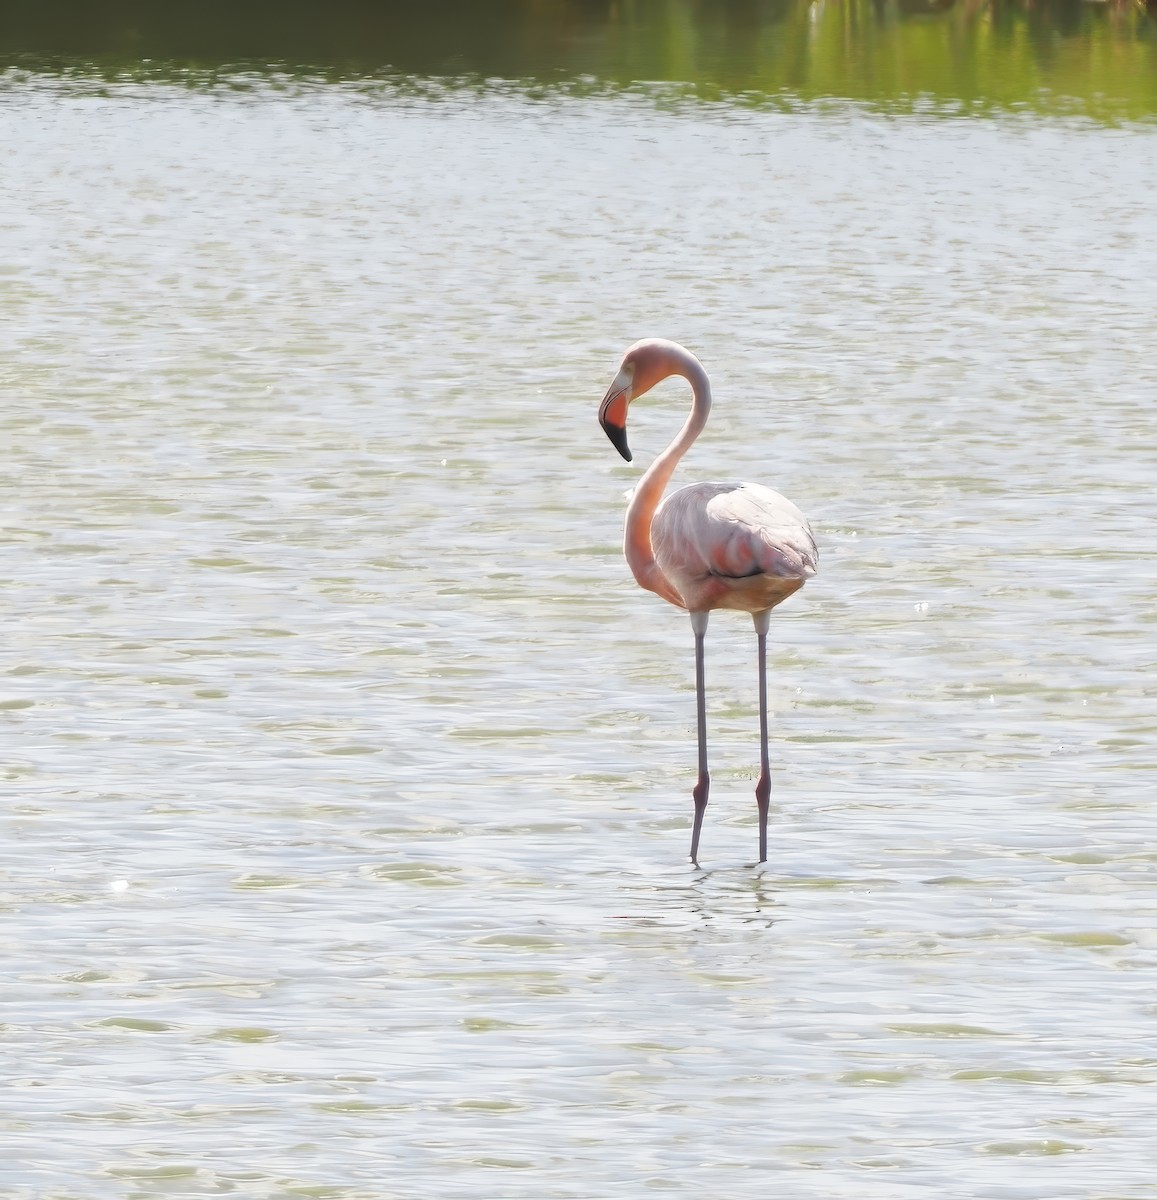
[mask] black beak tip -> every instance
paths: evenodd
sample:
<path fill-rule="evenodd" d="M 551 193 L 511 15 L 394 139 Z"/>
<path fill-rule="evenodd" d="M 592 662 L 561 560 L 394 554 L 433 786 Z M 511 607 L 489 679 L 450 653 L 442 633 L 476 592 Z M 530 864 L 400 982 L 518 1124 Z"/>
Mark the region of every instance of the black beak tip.
<path fill-rule="evenodd" d="M 628 445 L 625 428 L 608 422 L 602 426 L 612 444 L 627 462 L 631 462 L 633 457 Z"/>

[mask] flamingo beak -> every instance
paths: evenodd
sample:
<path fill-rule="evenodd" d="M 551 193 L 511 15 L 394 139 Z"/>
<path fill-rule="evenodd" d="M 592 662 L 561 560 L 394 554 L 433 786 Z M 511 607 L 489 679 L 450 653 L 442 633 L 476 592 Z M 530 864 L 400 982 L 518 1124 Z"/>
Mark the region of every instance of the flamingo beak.
<path fill-rule="evenodd" d="M 624 377 L 624 372 L 620 372 L 605 397 L 600 408 L 599 417 L 600 423 L 612 444 L 627 462 L 632 461 L 632 454 L 627 443 L 626 428 L 627 412 L 631 396 L 631 379 Z"/>

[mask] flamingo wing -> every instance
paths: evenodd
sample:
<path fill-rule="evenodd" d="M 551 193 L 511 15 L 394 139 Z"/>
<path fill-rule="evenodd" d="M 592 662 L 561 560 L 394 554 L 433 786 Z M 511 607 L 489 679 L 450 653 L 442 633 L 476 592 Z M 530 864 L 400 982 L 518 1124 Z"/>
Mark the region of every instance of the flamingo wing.
<path fill-rule="evenodd" d="M 798 507 L 779 493 L 757 484 L 715 482 L 688 485 L 669 495 L 656 514 L 651 529 L 655 557 L 664 572 L 674 578 L 714 576 L 733 580 L 762 575 L 801 580 L 816 574 L 819 554 L 809 523 Z"/>

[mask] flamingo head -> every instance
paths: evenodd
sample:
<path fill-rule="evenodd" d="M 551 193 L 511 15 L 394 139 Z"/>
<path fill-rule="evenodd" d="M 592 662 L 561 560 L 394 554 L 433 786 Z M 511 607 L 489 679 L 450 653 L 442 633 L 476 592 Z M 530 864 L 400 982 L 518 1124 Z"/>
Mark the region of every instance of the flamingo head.
<path fill-rule="evenodd" d="M 628 408 L 633 399 L 644 394 L 677 369 L 672 350 L 680 349 L 672 343 L 661 339 L 647 339 L 636 343 L 627 350 L 616 376 L 602 402 L 599 413 L 600 424 L 612 443 L 626 461 L 632 461 L 632 454 L 627 443 L 626 430 Z"/>

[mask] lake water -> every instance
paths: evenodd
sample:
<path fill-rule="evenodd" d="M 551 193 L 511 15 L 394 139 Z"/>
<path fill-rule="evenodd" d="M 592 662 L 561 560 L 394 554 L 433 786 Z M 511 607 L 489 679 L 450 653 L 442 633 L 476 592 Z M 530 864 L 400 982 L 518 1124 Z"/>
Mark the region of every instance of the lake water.
<path fill-rule="evenodd" d="M 12 61 L 0 90 L 0 383 L 3 387 L 0 932 L 5 967 L 0 1186 L 18 1200 L 223 1196 L 352 1200 L 670 1195 L 868 1200 L 1155 1198 L 1153 1114 L 1157 1069 L 1153 530 L 1157 130 L 1150 119 L 1014 105 L 953 117 L 935 97 L 895 105 L 798 93 L 768 103 L 650 86 L 246 71 L 202 74 Z M 686 617 L 633 585 L 619 551 L 625 492 L 683 419 L 687 390 L 668 382 L 632 410 L 633 465 L 623 464 L 596 425 L 597 406 L 627 344 L 649 334 L 684 341 L 712 373 L 717 407 L 677 479 L 744 478 L 778 487 L 810 513 L 822 551 L 821 573 L 774 615 L 769 641 L 773 784 L 770 862 L 757 867 L 755 642 L 746 616 L 716 614 L 706 643 L 713 789 L 698 871 L 686 862 L 695 756 L 692 638 Z"/>

